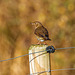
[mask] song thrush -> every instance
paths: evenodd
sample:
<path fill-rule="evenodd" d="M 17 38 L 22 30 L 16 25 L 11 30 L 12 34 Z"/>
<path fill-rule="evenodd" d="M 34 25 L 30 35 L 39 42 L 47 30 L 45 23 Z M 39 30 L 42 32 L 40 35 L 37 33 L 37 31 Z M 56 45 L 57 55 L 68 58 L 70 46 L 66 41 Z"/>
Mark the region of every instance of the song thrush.
<path fill-rule="evenodd" d="M 35 29 L 34 34 L 35 34 L 37 39 L 42 42 L 49 40 L 51 41 L 51 39 L 49 37 L 48 31 L 47 30 L 40 22 L 36 21 L 31 23 L 33 24 L 32 25 L 36 26 L 35 27 Z M 39 44 L 39 43 L 38 42 L 38 44 Z"/>

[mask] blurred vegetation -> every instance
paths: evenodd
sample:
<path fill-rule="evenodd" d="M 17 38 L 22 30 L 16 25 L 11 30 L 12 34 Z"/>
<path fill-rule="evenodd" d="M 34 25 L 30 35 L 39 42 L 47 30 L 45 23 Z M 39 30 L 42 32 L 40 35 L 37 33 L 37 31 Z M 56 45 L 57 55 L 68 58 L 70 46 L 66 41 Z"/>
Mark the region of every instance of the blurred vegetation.
<path fill-rule="evenodd" d="M 34 21 L 40 21 L 48 30 L 51 38 L 56 48 L 68 47 L 72 47 L 75 46 L 75 0 L 0 0 L 0 60 L 11 58 L 22 55 L 28 53 L 28 48 L 29 48 L 31 44 L 36 44 L 37 42 L 37 41 L 33 33 L 34 29 L 30 23 Z M 23 57 L 8 61 L 2 62 L 0 62 L 0 75 L 25 75 L 29 74 L 29 65 L 28 56 L 24 57 Z M 65 50 L 57 51 L 53 54 L 51 54 L 52 64 L 52 69 L 72 68 L 75 68 L 75 49 L 71 49 L 69 50 Z M 52 75 L 74 75 L 75 73 L 75 71 L 71 70 L 72 71 L 62 71 L 52 72 Z"/>

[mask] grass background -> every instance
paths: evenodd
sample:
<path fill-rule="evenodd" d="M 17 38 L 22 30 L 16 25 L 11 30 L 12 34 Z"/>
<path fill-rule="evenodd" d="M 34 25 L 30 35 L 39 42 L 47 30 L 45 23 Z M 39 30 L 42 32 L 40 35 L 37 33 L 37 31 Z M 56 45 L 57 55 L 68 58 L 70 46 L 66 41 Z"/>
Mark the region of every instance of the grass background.
<path fill-rule="evenodd" d="M 34 21 L 39 21 L 48 29 L 50 36 L 51 40 L 52 38 L 52 43 L 50 42 L 48 42 L 49 45 L 53 45 L 57 48 L 67 47 L 71 47 L 75 46 L 75 0 L 0 0 L 0 60 L 11 58 L 22 55 L 28 53 L 28 50 L 31 44 L 35 44 L 37 43 L 37 39 L 35 37 L 33 31 L 34 33 L 34 28 L 30 23 Z M 2 62 L 0 62 L 0 75 L 25 75 L 29 74 L 29 65 L 28 56 L 24 57 L 23 57 L 8 61 Z M 75 68 L 75 49 L 71 49 L 69 50 L 65 50 L 57 51 L 53 54 L 51 54 L 52 65 L 52 69 L 72 68 Z M 62 71 L 52 72 L 52 75 L 74 75 L 75 73 L 75 71 L 71 70 L 72 71 Z"/>

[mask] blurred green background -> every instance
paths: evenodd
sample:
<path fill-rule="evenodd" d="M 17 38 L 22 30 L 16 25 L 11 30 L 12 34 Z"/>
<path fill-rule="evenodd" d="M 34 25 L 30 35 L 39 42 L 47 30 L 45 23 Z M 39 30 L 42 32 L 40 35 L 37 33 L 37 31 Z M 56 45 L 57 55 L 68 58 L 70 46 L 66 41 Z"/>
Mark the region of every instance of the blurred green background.
<path fill-rule="evenodd" d="M 40 21 L 48 30 L 53 43 L 50 42 L 50 45 L 54 45 L 57 48 L 67 47 L 71 47 L 75 46 L 75 0 L 0 0 L 0 60 L 2 60 L 15 57 L 18 56 L 23 55 L 27 53 L 28 53 L 28 48 L 29 48 L 31 44 L 36 44 L 37 42 L 37 38 L 36 40 L 35 36 L 33 32 L 34 32 L 34 28 L 30 23 L 34 21 Z M 0 75 L 25 75 L 29 74 L 29 63 L 28 56 L 24 57 L 22 57 L 15 59 L 7 61 L 1 62 L 0 63 Z M 51 68 L 52 70 L 55 69 L 72 68 L 75 68 L 75 49 L 70 49 L 68 50 L 61 50 L 57 51 L 53 54 L 51 54 Z M 68 71 L 68 70 L 66 71 L 58 71 L 52 72 L 52 75 L 75 75 L 75 71 L 73 70 Z"/>

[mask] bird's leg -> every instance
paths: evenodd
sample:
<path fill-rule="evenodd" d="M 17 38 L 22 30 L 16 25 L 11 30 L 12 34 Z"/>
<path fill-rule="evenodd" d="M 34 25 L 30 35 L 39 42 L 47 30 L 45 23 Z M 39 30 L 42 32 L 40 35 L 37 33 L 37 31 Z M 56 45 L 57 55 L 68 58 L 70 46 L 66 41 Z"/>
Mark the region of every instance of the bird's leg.
<path fill-rule="evenodd" d="M 47 45 L 46 41 L 45 43 L 44 41 L 44 45 Z"/>
<path fill-rule="evenodd" d="M 40 41 L 36 44 L 40 45 L 42 43 Z"/>
<path fill-rule="evenodd" d="M 46 41 L 44 44 L 47 45 Z"/>

